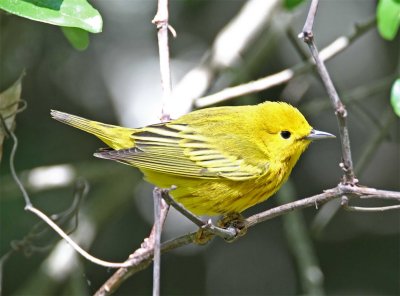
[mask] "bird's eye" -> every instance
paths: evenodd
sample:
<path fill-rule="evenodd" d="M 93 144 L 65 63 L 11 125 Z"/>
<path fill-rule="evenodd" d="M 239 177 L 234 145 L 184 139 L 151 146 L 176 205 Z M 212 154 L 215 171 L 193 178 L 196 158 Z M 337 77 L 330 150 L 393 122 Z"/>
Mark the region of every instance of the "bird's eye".
<path fill-rule="evenodd" d="M 290 138 L 291 134 L 289 131 L 281 131 L 281 133 L 280 134 L 283 139 L 287 139 Z"/>

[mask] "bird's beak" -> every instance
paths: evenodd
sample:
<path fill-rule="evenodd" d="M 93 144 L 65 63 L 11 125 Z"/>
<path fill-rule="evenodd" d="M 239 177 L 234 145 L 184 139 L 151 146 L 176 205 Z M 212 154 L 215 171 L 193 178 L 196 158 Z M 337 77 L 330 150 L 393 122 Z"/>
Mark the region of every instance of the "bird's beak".
<path fill-rule="evenodd" d="M 336 138 L 336 136 L 332 134 L 326 132 L 320 131 L 314 129 L 313 128 L 308 136 L 306 136 L 306 139 L 311 140 L 317 140 L 331 138 Z"/>

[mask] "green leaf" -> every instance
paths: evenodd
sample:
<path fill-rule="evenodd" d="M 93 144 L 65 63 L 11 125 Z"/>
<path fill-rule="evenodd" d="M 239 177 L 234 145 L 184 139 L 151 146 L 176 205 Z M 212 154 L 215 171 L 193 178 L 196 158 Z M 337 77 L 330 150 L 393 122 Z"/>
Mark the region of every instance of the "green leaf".
<path fill-rule="evenodd" d="M 0 8 L 10 13 L 33 20 L 66 27 L 77 27 L 93 33 L 98 33 L 102 31 L 102 18 L 98 11 L 91 6 L 86 0 L 0 0 Z"/>
<path fill-rule="evenodd" d="M 61 29 L 64 35 L 72 46 L 76 49 L 80 51 L 82 51 L 86 50 L 89 44 L 89 33 L 86 31 L 79 28 L 67 27 L 61 27 Z"/>
<path fill-rule="evenodd" d="M 377 24 L 378 30 L 382 38 L 389 40 L 393 40 L 396 35 L 400 25 L 400 1 L 394 0 L 380 0 L 378 4 L 377 11 Z"/>
<path fill-rule="evenodd" d="M 396 114 L 396 115 L 400 117 L 400 78 L 399 78 L 393 83 L 391 91 L 391 102 L 393 109 Z"/>
<path fill-rule="evenodd" d="M 303 0 L 284 0 L 284 7 L 289 10 L 293 9 L 294 8 L 303 2 L 305 1 Z"/>

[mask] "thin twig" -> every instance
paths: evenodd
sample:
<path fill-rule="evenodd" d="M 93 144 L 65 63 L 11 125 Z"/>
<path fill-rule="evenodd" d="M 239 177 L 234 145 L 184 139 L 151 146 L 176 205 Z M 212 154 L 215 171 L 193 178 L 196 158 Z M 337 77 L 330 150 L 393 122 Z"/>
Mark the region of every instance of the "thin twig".
<path fill-rule="evenodd" d="M 400 201 L 400 192 L 394 191 L 383 190 L 379 190 L 374 188 L 367 187 L 351 186 L 343 186 L 339 183 L 340 191 L 341 189 L 343 194 L 352 195 L 359 197 L 361 199 L 372 199 L 389 200 L 393 200 Z"/>
<path fill-rule="evenodd" d="M 373 197 L 379 199 L 395 200 L 400 201 L 400 192 L 380 190 L 374 188 L 354 186 L 343 184 L 339 184 L 337 187 L 323 191 L 323 193 L 289 203 L 270 209 L 247 218 L 244 222 L 248 228 L 266 221 L 296 210 L 311 207 L 319 206 L 333 199 L 342 197 L 344 195 L 355 198 L 369 198 Z M 148 267 L 151 262 L 153 254 L 153 249 L 145 248 L 140 248 L 129 259 L 131 266 L 119 269 L 99 290 L 95 295 L 97 296 L 104 295 L 109 295 L 117 289 L 120 284 L 134 274 Z M 170 240 L 161 244 L 161 254 L 194 242 L 197 232 L 190 233 Z"/>
<path fill-rule="evenodd" d="M 306 72 L 315 66 L 311 58 L 292 67 L 271 75 L 243 84 L 232 87 L 228 87 L 221 91 L 210 95 L 199 98 L 195 100 L 195 107 L 200 108 L 207 107 L 221 102 L 227 100 L 249 94 L 256 93 L 287 82 L 293 78 Z M 371 19 L 365 23 L 355 25 L 355 30 L 347 36 L 341 36 L 327 46 L 320 52 L 320 56 L 323 61 L 327 61 L 347 48 L 360 37 L 374 27 L 375 19 Z"/>
<path fill-rule="evenodd" d="M 157 12 L 152 22 L 156 25 L 157 29 L 158 46 L 159 50 L 160 69 L 162 90 L 162 100 L 161 121 L 164 122 L 171 120 L 171 91 L 172 85 L 171 81 L 170 60 L 168 38 L 168 32 L 170 29 L 174 37 L 176 36 L 176 31 L 169 24 L 168 0 L 158 0 L 158 7 Z M 155 229 L 154 236 L 153 284 L 153 296 L 157 296 L 160 295 L 160 269 L 161 259 L 160 244 L 162 228 L 160 217 L 161 213 L 161 208 L 160 206 L 163 201 L 161 196 L 162 194 L 161 189 L 155 188 L 153 193 L 154 199 L 154 214 L 155 220 L 154 225 Z"/>
<path fill-rule="evenodd" d="M 160 189 L 156 187 L 153 191 L 154 213 L 154 237 L 153 244 L 154 248 L 153 269 L 153 295 L 156 296 L 160 295 L 160 269 L 161 253 L 160 248 L 161 234 L 162 230 L 161 227 L 160 214 L 161 210 L 162 194 Z"/>
<path fill-rule="evenodd" d="M 34 246 L 34 240 L 37 240 L 49 233 L 52 229 L 45 226 L 49 226 L 43 221 L 41 219 L 38 223 L 33 226 L 29 233 L 19 240 L 15 240 L 11 242 L 11 246 L 13 251 L 22 251 L 26 256 L 30 256 L 34 252 L 44 252 L 48 250 L 52 247 L 52 244 L 50 243 L 45 246 Z M 75 231 L 78 225 L 78 216 L 79 206 L 82 200 L 86 196 L 87 192 L 88 185 L 83 182 L 78 182 L 75 190 L 73 202 L 72 202 L 70 207 L 62 212 L 56 214 L 52 214 L 50 218 L 54 222 L 62 225 L 73 218 L 72 228 L 68 230 L 67 234 L 70 234 Z"/>
<path fill-rule="evenodd" d="M 355 206 L 343 205 L 344 209 L 348 211 L 359 212 L 382 212 L 392 210 L 398 210 L 400 209 L 400 205 L 387 206 L 383 207 L 359 207 Z"/>
<path fill-rule="evenodd" d="M 14 165 L 16 152 L 18 147 L 18 139 L 12 131 L 8 129 L 7 125 L 3 125 L 3 127 L 7 132 L 13 140 L 13 144 L 12 149 L 10 154 L 9 163 L 11 174 L 13 178 L 21 192 L 25 201 L 25 207 L 33 206 L 32 205 L 32 204 L 29 197 L 27 192 L 24 187 L 17 174 Z"/>
<path fill-rule="evenodd" d="M 57 233 L 64 239 L 79 253 L 85 258 L 90 261 L 96 264 L 107 267 L 114 268 L 127 267 L 131 263 L 127 262 L 118 263 L 105 261 L 97 258 L 91 255 L 83 249 L 68 236 L 56 223 L 40 210 L 34 207 L 26 190 L 19 178 L 16 172 L 14 164 L 15 159 L 15 155 L 18 147 L 18 140 L 14 133 L 7 128 L 7 126 L 3 127 L 7 129 L 7 132 L 11 137 L 13 141 L 13 145 L 12 150 L 10 154 L 10 168 L 12 176 L 14 180 L 21 192 L 24 198 L 25 202 L 25 210 L 33 213 L 46 223 Z"/>
<path fill-rule="evenodd" d="M 317 69 L 328 93 L 335 110 L 338 119 L 342 150 L 343 165 L 342 168 L 344 170 L 345 182 L 351 184 L 357 183 L 354 173 L 351 152 L 349 133 L 347 125 L 347 111 L 345 105 L 341 101 L 335 88 L 328 72 L 322 60 L 320 59 L 317 48 L 313 39 L 307 42 L 310 48 L 312 55 L 316 61 Z"/>
<path fill-rule="evenodd" d="M 392 210 L 396 210 L 400 209 L 400 205 L 387 206 L 379 207 L 368 207 L 350 206 L 349 204 L 349 200 L 347 196 L 342 196 L 341 201 L 341 205 L 344 209 L 348 211 L 359 212 L 382 212 Z"/>
<path fill-rule="evenodd" d="M 313 0 L 311 4 L 307 19 L 302 32 L 299 36 L 308 46 L 317 68 L 317 70 L 325 87 L 335 111 L 338 121 L 341 141 L 343 162 L 341 166 L 344 172 L 344 182 L 350 184 L 357 184 L 357 179 L 355 178 L 351 153 L 349 133 L 347 125 L 347 111 L 344 105 L 340 99 L 324 63 L 320 56 L 316 45 L 314 41 L 314 37 L 312 31 L 316 11 L 319 0 Z"/>
<path fill-rule="evenodd" d="M 318 207 L 319 205 L 335 198 L 338 198 L 345 194 L 352 196 L 384 196 L 388 199 L 400 200 L 400 192 L 395 192 L 376 190 L 376 189 L 353 186 L 346 184 L 339 184 L 338 186 L 318 195 L 283 205 L 252 216 L 245 220 L 245 224 L 250 227 L 262 222 L 284 214 L 294 210 L 314 206 Z M 131 267 L 119 270 L 123 275 L 116 276 L 118 280 L 117 285 L 120 285 L 122 281 L 126 279 L 131 275 L 145 268 L 150 264 L 153 253 L 153 249 L 148 249 L 143 252 L 140 252 L 135 256 Z M 174 239 L 163 244 L 161 248 L 162 252 L 168 251 L 193 242 L 195 239 L 195 233 L 190 233 L 190 234 Z M 340 38 L 335 45 L 338 44 L 340 48 L 346 48 L 351 40 L 355 40 L 354 36 L 358 36 L 359 32 L 366 32 L 361 30 L 346 39 Z M 106 286 L 107 289 L 103 289 L 95 295 L 107 295 L 114 290 L 109 288 L 111 286 Z M 328 53 L 322 57 L 325 58 L 336 51 L 327 51 Z M 291 73 L 287 73 L 284 75 L 292 75 Z"/>
<path fill-rule="evenodd" d="M 308 207 L 319 206 L 333 199 L 338 197 L 339 193 L 336 189 L 330 189 L 320 194 L 307 198 L 306 198 L 282 205 L 260 213 L 254 215 L 246 219 L 246 224 L 250 227 L 257 225 L 257 224 L 271 219 L 292 211 L 296 209 L 300 209 Z"/>
<path fill-rule="evenodd" d="M 339 197 L 346 195 L 351 197 L 368 198 L 374 198 L 400 201 L 400 192 L 393 191 L 379 190 L 374 188 L 355 186 L 344 184 L 339 184 L 337 187 L 326 190 L 322 193 L 308 198 L 301 199 L 291 203 L 285 204 L 252 216 L 246 219 L 246 224 L 250 227 L 262 222 L 292 211 L 296 209 L 300 209 L 313 206 L 318 207 L 322 204 Z"/>
<path fill-rule="evenodd" d="M 312 31 L 314 23 L 315 16 L 317 11 L 319 0 L 312 0 L 308 13 L 307 17 L 302 33 L 306 35 L 303 36 L 303 38 L 313 38 L 313 34 Z"/>
<path fill-rule="evenodd" d="M 129 262 L 129 267 L 119 268 L 99 289 L 95 294 L 96 296 L 103 295 L 109 295 L 116 291 L 121 284 L 133 274 L 148 267 L 153 259 L 154 245 L 153 241 L 155 234 L 155 225 L 154 225 L 148 238 L 145 238 L 140 248 L 130 255 L 126 262 Z M 161 202 L 160 221 L 161 229 L 164 224 L 166 219 L 169 207 L 165 202 Z M 164 252 L 164 248 L 161 246 L 161 252 Z M 188 244 L 192 241 L 185 243 Z"/>
<path fill-rule="evenodd" d="M 162 90 L 162 100 L 161 121 L 164 122 L 171 120 L 171 91 L 172 85 L 171 81 L 170 60 L 168 38 L 168 30 L 171 29 L 172 34 L 176 37 L 176 32 L 169 24 L 168 0 L 158 0 L 158 7 L 157 12 L 152 22 L 156 25 L 157 29 L 158 46 L 159 50 L 160 69 Z M 154 199 L 154 235 L 153 246 L 154 250 L 153 271 L 153 296 L 156 296 L 160 295 L 160 269 L 161 259 L 160 244 L 162 228 L 160 214 L 161 216 L 161 203 L 165 201 L 162 200 L 162 193 L 161 189 L 155 188 L 153 193 Z"/>
<path fill-rule="evenodd" d="M 369 161 L 373 154 L 377 149 L 385 138 L 389 132 L 395 118 L 395 116 L 392 110 L 388 110 L 387 114 L 384 115 L 383 122 L 381 123 L 382 127 L 380 130 L 376 131 L 372 138 L 366 143 L 360 157 L 356 164 L 355 169 L 356 174 L 359 176 L 363 174 L 365 166 L 369 163 Z M 328 204 L 324 205 L 324 209 L 318 212 L 314 218 L 312 223 L 312 227 L 316 233 L 320 233 L 329 223 L 333 218 L 340 208 L 340 203 L 336 203 L 332 204 Z M 356 100 L 358 98 L 362 98 L 369 97 L 371 93 L 360 89 L 357 96 L 342 96 L 344 97 L 348 97 L 349 101 L 349 104 L 352 100 Z M 389 80 L 385 77 L 385 84 L 379 81 L 378 85 L 386 86 L 385 90 L 389 86 L 388 81 L 392 81 L 392 79 Z M 374 90 L 377 84 L 372 84 L 371 86 Z"/>
<path fill-rule="evenodd" d="M 111 268 L 118 268 L 131 266 L 129 262 L 125 262 L 119 263 L 105 261 L 97 258 L 88 253 L 84 250 L 67 235 L 64 231 L 45 214 L 33 206 L 30 205 L 25 206 L 25 210 L 33 213 L 37 216 L 44 221 L 67 242 L 80 254 L 85 258 L 90 261 L 98 265 Z"/>
<path fill-rule="evenodd" d="M 159 53 L 160 63 L 161 83 L 163 92 L 162 109 L 161 121 L 170 121 L 171 104 L 170 100 L 171 94 L 171 78 L 170 65 L 169 52 L 168 37 L 169 23 L 168 0 L 158 0 L 158 9 L 156 14 L 152 22 L 156 25 L 158 32 L 157 34 L 158 40 Z"/>
<path fill-rule="evenodd" d="M 363 188 L 359 187 L 340 184 L 336 187 L 318 195 L 281 206 L 258 214 L 246 219 L 247 226 L 253 226 L 267 220 L 284 214 L 293 210 L 321 204 L 335 198 L 340 197 L 345 194 L 355 195 L 361 198 L 365 198 L 380 197 L 380 198 L 400 200 L 400 192 L 382 191 L 367 187 Z M 117 273 L 123 273 L 123 275 L 119 275 L 117 285 L 120 285 L 123 280 L 129 277 L 132 273 L 140 270 L 148 266 L 151 262 L 153 254 L 153 248 L 149 248 L 145 240 L 144 245 L 146 246 L 138 250 L 134 253 L 126 263 Z M 183 245 L 193 242 L 194 238 L 194 233 L 186 235 L 162 244 L 162 253 Z M 56 224 L 41 212 L 34 208 L 30 202 L 28 195 L 26 193 L 26 209 L 33 212 L 48 223 L 65 239 L 70 243 L 68 236 L 60 229 L 61 233 L 58 232 Z M 162 118 L 166 120 L 169 116 L 168 107 L 164 105 Z M 107 293 L 114 291 L 116 286 L 112 287 L 106 284 L 103 289 Z M 167 45 L 168 47 L 168 21 L 166 27 L 164 23 L 160 26 L 166 31 Z M 161 44 L 160 46 L 160 64 L 161 72 L 166 68 L 161 65 Z M 158 28 L 159 15 L 157 14 L 154 21 Z M 163 89 L 168 89 L 168 85 L 162 79 Z M 169 61 L 169 56 L 163 55 L 163 60 Z M 159 4 L 162 2 L 167 4 L 167 0 L 159 0 Z M 79 251 L 79 247 L 75 243 L 74 248 Z M 169 84 L 169 91 L 165 92 L 169 95 L 170 91 L 170 82 Z M 162 215 L 160 221 L 166 220 Z M 170 76 L 169 71 L 167 75 L 162 77 Z M 350 146 L 347 146 L 348 150 L 350 151 Z M 165 34 L 162 39 L 165 41 Z M 164 101 L 168 101 L 166 96 Z M 107 294 L 97 294 L 100 295 L 109 295 Z M 166 18 L 168 20 L 168 14 L 167 13 Z M 21 186 L 23 184 L 16 182 Z M 352 171 L 352 163 L 350 168 Z M 348 133 L 343 136 L 348 136 Z M 351 154 L 349 158 L 351 161 Z M 160 34 L 160 30 L 157 32 Z M 19 180 L 17 176 L 16 180 Z M 65 238 L 62 233 L 66 236 Z"/>
<path fill-rule="evenodd" d="M 174 106 L 174 115 L 182 115 L 188 112 L 192 108 L 194 104 L 199 107 L 195 101 L 206 93 L 214 84 L 221 72 L 232 68 L 254 45 L 263 31 L 271 27 L 272 20 L 277 14 L 281 8 L 281 0 L 275 0 L 261 1 L 257 0 L 250 0 L 245 2 L 239 12 L 222 29 L 215 38 L 212 45 L 202 58 L 200 63 L 188 72 L 174 88 L 173 93 L 174 101 L 180 102 Z"/>
<path fill-rule="evenodd" d="M 79 217 L 78 213 L 80 208 L 80 205 L 82 201 L 87 194 L 89 190 L 89 185 L 87 181 L 79 178 L 75 185 L 73 197 L 74 196 L 73 202 L 70 207 L 66 210 L 62 212 L 57 214 L 53 214 L 51 217 L 53 221 L 59 221 L 62 223 L 70 219 L 71 214 L 73 217 L 73 227 L 67 231 L 67 234 L 70 234 L 76 230 L 79 224 Z"/>
<path fill-rule="evenodd" d="M 38 246 L 34 245 L 34 240 L 38 239 L 52 230 L 48 228 L 46 223 L 42 220 L 34 225 L 30 231 L 23 238 L 19 240 L 15 240 L 10 243 L 11 248 L 8 252 L 1 256 L 0 261 L 0 295 L 2 295 L 2 284 L 3 270 L 5 265 L 7 261 L 14 253 L 18 252 L 22 252 L 26 256 L 30 256 L 34 253 L 43 252 L 47 252 L 53 245 L 50 243 L 45 246 Z M 57 220 L 62 223 L 68 221 L 72 214 L 75 218 L 73 228 L 77 226 L 78 222 L 77 214 L 80 202 L 86 194 L 88 186 L 85 182 L 78 182 L 76 188 L 75 187 L 74 199 L 70 207 L 66 210 L 62 212 L 51 216 L 53 220 Z M 2 118 L 0 114 L 0 119 Z M 71 232 L 75 229 L 69 231 Z"/>

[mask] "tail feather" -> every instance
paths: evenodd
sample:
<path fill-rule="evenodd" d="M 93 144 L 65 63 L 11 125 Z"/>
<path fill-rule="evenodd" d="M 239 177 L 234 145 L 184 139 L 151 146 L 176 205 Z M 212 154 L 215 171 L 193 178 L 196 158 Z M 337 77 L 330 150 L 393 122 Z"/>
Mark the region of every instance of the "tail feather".
<path fill-rule="evenodd" d="M 124 149 L 134 147 L 135 143 L 131 135 L 139 130 L 135 129 L 127 128 L 101 123 L 96 121 L 92 121 L 84 118 L 55 110 L 51 110 L 51 116 L 55 119 L 61 122 L 82 130 L 86 132 L 90 133 L 96 136 L 110 147 L 114 149 Z"/>

